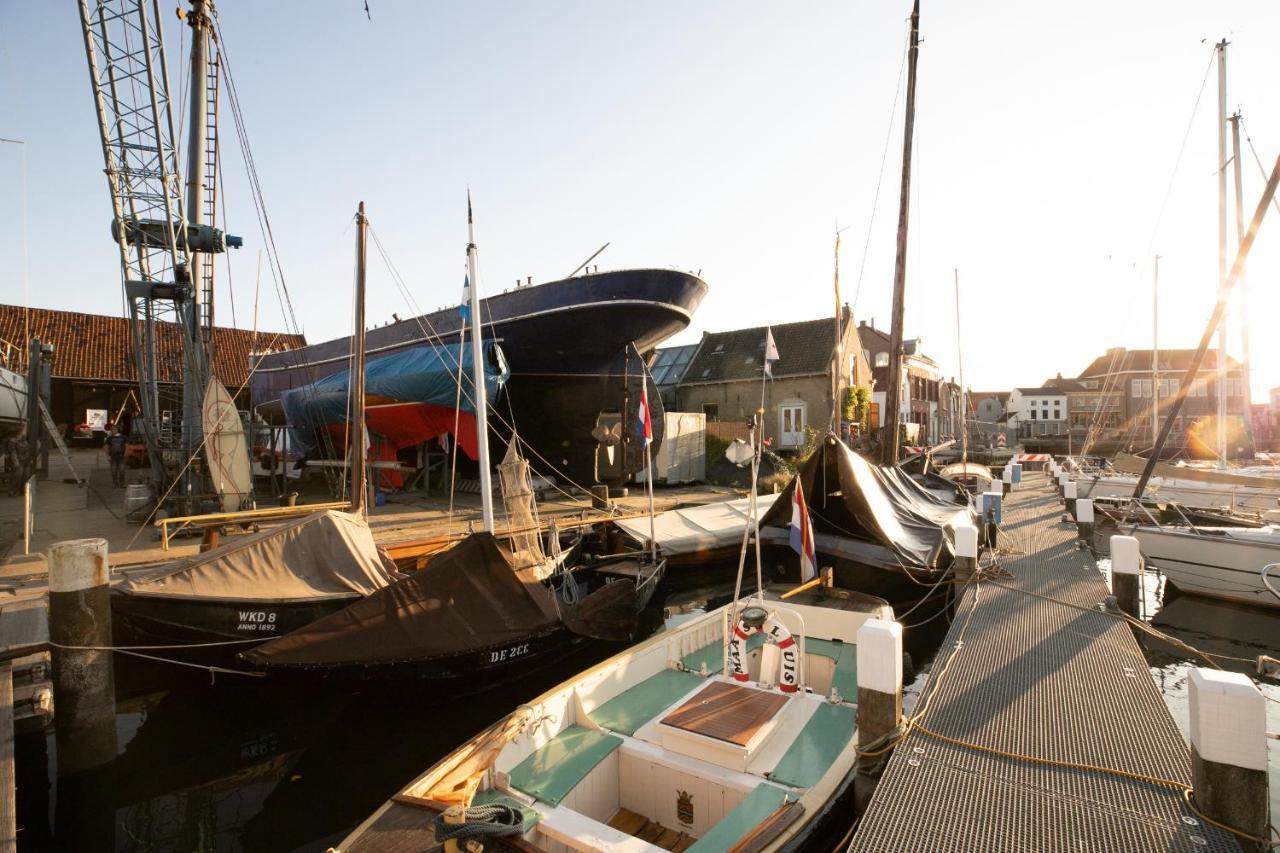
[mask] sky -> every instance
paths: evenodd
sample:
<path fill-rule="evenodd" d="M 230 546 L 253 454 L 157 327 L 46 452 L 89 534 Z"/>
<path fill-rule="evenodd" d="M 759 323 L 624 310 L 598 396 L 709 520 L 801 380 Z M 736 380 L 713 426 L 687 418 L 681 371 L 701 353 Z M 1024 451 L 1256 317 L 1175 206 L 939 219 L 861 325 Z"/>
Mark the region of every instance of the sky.
<path fill-rule="evenodd" d="M 657 266 L 699 272 L 711 287 L 690 328 L 670 342 L 695 342 L 701 333 L 828 316 L 832 305 L 833 237 L 842 228 L 841 290 L 857 316 L 887 330 L 892 289 L 902 147 L 907 0 L 864 2 L 398 2 L 353 0 L 301 3 L 222 0 L 219 5 L 226 50 L 297 320 L 312 342 L 350 333 L 355 206 L 365 200 L 374 231 L 413 294 L 409 304 L 376 254 L 370 265 L 368 307 L 371 323 L 457 303 L 465 264 L 465 198 L 469 187 L 475 202 L 483 293 L 563 277 L 607 241 L 600 269 Z M 1054 374 L 1076 375 L 1110 346 L 1151 347 L 1153 254 L 1160 254 L 1159 340 L 1162 347 L 1195 347 L 1217 292 L 1216 78 L 1210 68 L 1213 41 L 1228 38 L 1228 112 L 1241 108 L 1246 132 L 1268 170 L 1280 149 L 1280 116 L 1266 109 L 1267 82 L 1280 78 L 1280 4 L 1258 0 L 1023 3 L 925 1 L 922 8 L 905 325 L 947 374 L 983 391 L 1037 385 Z M 0 144 L 0 302 L 114 314 L 122 313 L 117 251 L 109 236 L 110 208 L 76 4 L 0 1 L 0 135 L 26 144 Z M 275 286 L 265 272 L 255 301 L 257 256 L 263 243 L 232 129 L 224 129 L 225 204 L 231 232 L 246 239 L 220 276 L 218 319 L 251 328 L 286 327 Z M 1262 228 L 1248 271 L 1254 400 L 1280 384 L 1280 338 L 1268 328 L 1280 312 L 1280 225 L 1274 209 Z M 1266 180 L 1243 142 L 1244 208 L 1250 217 Z M 164 0 L 167 49 L 173 62 L 189 48 L 189 36 Z M 1230 317 L 1230 353 L 1240 354 L 1241 309 Z M 169 78 L 178 102 L 183 74 L 174 67 Z M 959 337 L 954 281 L 960 284 Z"/>

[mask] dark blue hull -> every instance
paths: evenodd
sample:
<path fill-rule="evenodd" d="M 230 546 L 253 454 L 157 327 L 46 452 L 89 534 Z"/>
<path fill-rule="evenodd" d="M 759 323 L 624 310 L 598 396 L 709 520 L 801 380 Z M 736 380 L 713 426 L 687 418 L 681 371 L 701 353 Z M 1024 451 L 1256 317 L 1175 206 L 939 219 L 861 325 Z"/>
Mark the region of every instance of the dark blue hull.
<path fill-rule="evenodd" d="M 480 301 L 484 338 L 499 340 L 512 373 L 502 397 L 492 405 L 493 441 L 505 443 L 511 420 L 532 449 L 530 463 L 541 473 L 564 476 L 583 484 L 611 481 L 643 468 L 643 449 L 637 440 L 628 442 L 621 466 L 609 466 L 592 431 L 604 415 L 622 416 L 628 429 L 635 418 L 642 367 L 633 349 L 629 361 L 625 356 L 633 342 L 642 353 L 687 327 L 708 285 L 694 275 L 671 270 L 644 269 L 602 273 L 515 289 Z M 283 421 L 279 400 L 283 391 L 312 383 L 349 365 L 350 337 L 266 356 L 252 379 L 253 403 L 266 418 Z M 366 354 L 371 358 L 418 346 L 457 341 L 463 319 L 454 307 L 366 332 Z M 652 383 L 649 388 L 656 442 L 661 441 L 661 401 Z"/>

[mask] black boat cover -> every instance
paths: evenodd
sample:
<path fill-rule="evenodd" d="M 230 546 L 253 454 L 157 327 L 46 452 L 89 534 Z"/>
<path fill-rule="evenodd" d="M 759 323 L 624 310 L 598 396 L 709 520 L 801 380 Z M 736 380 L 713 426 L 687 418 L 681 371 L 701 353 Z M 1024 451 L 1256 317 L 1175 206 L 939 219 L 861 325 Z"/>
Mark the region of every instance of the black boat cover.
<path fill-rule="evenodd" d="M 761 527 L 785 528 L 791 523 L 793 492 L 797 482 L 803 483 L 806 500 L 817 532 L 871 541 L 891 549 L 905 565 L 945 569 L 953 555 L 953 536 L 948 526 L 965 519 L 977 524 L 969 504 L 946 500 L 920 485 L 898 466 L 873 465 L 829 434 L 763 517 Z"/>
<path fill-rule="evenodd" d="M 133 596 L 232 602 L 240 601 L 297 603 L 361 597 L 388 585 L 389 579 L 367 524 L 359 516 L 335 511 L 318 512 L 251 535 L 233 538 L 225 545 L 191 557 L 162 564 L 122 570 L 125 579 L 112 589 Z"/>
<path fill-rule="evenodd" d="M 305 627 L 242 654 L 252 664 L 268 667 L 327 667 L 371 665 L 423 660 L 482 650 L 549 631 L 561 625 L 553 592 L 536 580 L 531 570 L 515 570 L 510 553 L 488 532 L 473 534 L 423 569 Z"/>

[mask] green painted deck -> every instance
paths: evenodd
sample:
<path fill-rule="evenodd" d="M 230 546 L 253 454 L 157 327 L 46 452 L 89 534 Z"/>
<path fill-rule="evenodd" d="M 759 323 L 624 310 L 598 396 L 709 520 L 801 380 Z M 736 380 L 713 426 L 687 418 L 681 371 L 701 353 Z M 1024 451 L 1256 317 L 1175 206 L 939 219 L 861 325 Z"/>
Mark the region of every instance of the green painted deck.
<path fill-rule="evenodd" d="M 471 805 L 476 806 L 495 804 L 505 805 L 519 810 L 522 814 L 526 831 L 536 825 L 542 818 L 542 814 L 535 809 L 501 793 L 494 789 L 482 789 L 476 792 Z"/>
<path fill-rule="evenodd" d="M 517 765 L 510 773 L 510 783 L 515 789 L 555 806 L 602 760 L 622 745 L 623 741 L 620 737 L 574 725 L 569 727 Z"/>
<path fill-rule="evenodd" d="M 702 853 L 728 850 L 780 807 L 787 795 L 785 791 L 772 785 L 762 784 L 754 789 L 741 803 L 715 825 L 693 845 L 687 850 Z"/>
<path fill-rule="evenodd" d="M 613 732 L 630 736 L 636 731 L 701 683 L 703 679 L 694 674 L 668 668 L 633 686 L 589 713 L 590 719 L 598 725 Z"/>
<path fill-rule="evenodd" d="M 822 704 L 808 721 L 779 763 L 769 775 L 771 781 L 799 788 L 810 788 L 819 781 L 852 737 L 856 724 L 856 710 L 851 706 Z"/>

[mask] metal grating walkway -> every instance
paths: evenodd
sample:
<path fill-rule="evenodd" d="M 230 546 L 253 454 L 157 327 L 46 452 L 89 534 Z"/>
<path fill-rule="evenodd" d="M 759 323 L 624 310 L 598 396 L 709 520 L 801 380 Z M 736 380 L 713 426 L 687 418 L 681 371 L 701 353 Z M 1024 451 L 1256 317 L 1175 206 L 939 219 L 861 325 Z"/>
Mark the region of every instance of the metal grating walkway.
<path fill-rule="evenodd" d="M 1190 783 L 1190 752 L 1153 681 L 1131 628 L 1099 612 L 1082 612 L 986 582 L 966 588 L 951 629 L 931 670 L 936 675 L 950 661 L 945 677 L 927 686 L 921 701 L 933 694 L 921 724 L 936 733 L 1011 752 L 1093 765 Z M 1194 819 L 1176 790 L 1105 774 L 1013 760 L 949 744 L 914 730 L 893 754 L 849 848 L 864 851 L 1222 851 L 1239 849 L 1232 836 Z M 1110 593 L 1089 552 L 1076 550 L 1074 528 L 1059 523 L 1063 507 L 1042 476 L 1032 475 L 1007 500 L 1000 548 L 1017 552 L 1001 559 L 1013 578 L 997 581 L 1091 609 Z"/>

